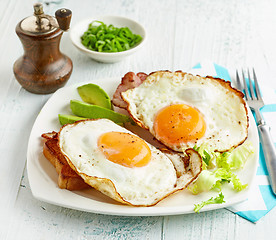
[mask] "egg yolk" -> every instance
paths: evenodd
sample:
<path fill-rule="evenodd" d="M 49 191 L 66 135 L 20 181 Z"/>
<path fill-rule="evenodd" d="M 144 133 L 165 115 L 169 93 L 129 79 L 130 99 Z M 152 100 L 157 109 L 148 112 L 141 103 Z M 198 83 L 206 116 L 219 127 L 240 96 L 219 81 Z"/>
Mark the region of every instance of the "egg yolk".
<path fill-rule="evenodd" d="M 108 160 L 126 167 L 141 167 L 147 165 L 151 158 L 151 151 L 149 147 L 145 142 L 145 141 L 138 137 L 134 135 L 128 133 L 120 132 L 108 132 L 103 134 L 102 134 L 98 140 L 98 146 Z"/>
<path fill-rule="evenodd" d="M 161 141 L 162 141 L 171 145 L 181 145 L 181 143 L 185 143 L 191 141 L 195 141 L 203 137 L 205 133 L 206 129 L 206 125 L 202 114 L 196 109 L 187 105 L 183 104 L 174 104 L 176 105 L 171 105 L 161 110 L 157 115 L 154 122 L 154 130 Z"/>

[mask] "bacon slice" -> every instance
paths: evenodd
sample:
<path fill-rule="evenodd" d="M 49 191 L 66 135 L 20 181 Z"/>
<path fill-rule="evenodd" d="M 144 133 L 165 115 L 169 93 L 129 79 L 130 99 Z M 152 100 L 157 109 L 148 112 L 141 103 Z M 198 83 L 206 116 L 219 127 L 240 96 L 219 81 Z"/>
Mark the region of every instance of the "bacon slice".
<path fill-rule="evenodd" d="M 57 132 L 53 131 L 52 132 L 44 133 L 40 136 L 43 137 L 43 138 L 48 140 L 51 139 L 56 139 L 58 134 Z"/>
<path fill-rule="evenodd" d="M 141 83 L 142 82 L 147 78 L 148 74 L 142 72 L 138 72 L 140 73 L 137 73 L 137 76 L 141 79 Z"/>
<path fill-rule="evenodd" d="M 127 72 L 122 79 L 121 83 L 117 88 L 113 96 L 112 102 L 115 106 L 126 109 L 127 108 L 127 104 L 126 103 L 122 98 L 121 96 L 121 92 L 124 92 L 128 90 L 128 89 L 132 89 L 139 86 L 146 78 L 148 76 L 146 73 L 140 72 L 136 74 L 133 72 Z"/>

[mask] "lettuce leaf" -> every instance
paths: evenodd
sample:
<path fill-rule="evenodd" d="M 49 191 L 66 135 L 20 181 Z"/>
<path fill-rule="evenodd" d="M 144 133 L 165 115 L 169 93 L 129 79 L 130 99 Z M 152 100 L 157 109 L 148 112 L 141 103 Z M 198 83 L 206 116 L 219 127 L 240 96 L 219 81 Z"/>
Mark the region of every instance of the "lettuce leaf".
<path fill-rule="evenodd" d="M 198 194 L 202 192 L 206 192 L 212 190 L 212 189 L 221 190 L 223 183 L 231 183 L 235 191 L 240 191 L 246 188 L 248 184 L 243 184 L 237 176 L 237 175 L 232 172 L 233 171 L 243 168 L 246 161 L 254 152 L 253 146 L 251 142 L 247 142 L 239 147 L 231 151 L 222 153 L 215 152 L 206 145 L 202 145 L 194 148 L 201 155 L 205 165 L 205 167 L 198 177 L 196 181 L 195 181 L 187 187 L 194 194 Z"/>
<path fill-rule="evenodd" d="M 222 188 L 223 183 L 232 183 L 233 187 L 236 191 L 240 191 L 246 188 L 248 184 L 243 184 L 237 176 L 237 175 L 226 169 L 220 168 L 217 169 L 213 171 L 205 170 L 201 172 L 196 181 L 189 185 L 188 188 L 193 194 L 198 194 L 202 192 L 207 192 L 213 189 L 221 190 Z"/>
<path fill-rule="evenodd" d="M 202 170 L 202 171 L 195 182 L 194 182 L 189 185 L 188 186 L 188 190 L 189 190 L 194 194 L 198 194 L 202 192 L 206 192 L 212 189 L 214 186 L 220 179 L 217 178 L 213 172 L 206 170 Z"/>
<path fill-rule="evenodd" d="M 198 213 L 199 213 L 199 210 L 203 208 L 205 206 L 211 204 L 221 204 L 225 202 L 224 200 L 224 196 L 221 191 L 218 196 L 214 198 L 212 197 L 209 199 L 198 204 L 195 204 L 194 211 Z"/>
<path fill-rule="evenodd" d="M 233 150 L 229 152 L 225 152 L 219 155 L 216 160 L 217 167 L 223 168 L 231 170 L 235 170 L 243 168 L 246 161 L 254 152 L 254 150 L 253 146 L 251 142 L 245 142 L 244 144 Z"/>
<path fill-rule="evenodd" d="M 200 147 L 194 146 L 194 150 L 195 150 L 199 153 L 202 158 L 203 162 L 203 170 L 206 169 L 210 169 L 215 167 L 216 161 L 215 161 L 218 155 L 218 153 L 214 152 L 215 151 L 206 144 L 203 144 L 199 146 Z"/>

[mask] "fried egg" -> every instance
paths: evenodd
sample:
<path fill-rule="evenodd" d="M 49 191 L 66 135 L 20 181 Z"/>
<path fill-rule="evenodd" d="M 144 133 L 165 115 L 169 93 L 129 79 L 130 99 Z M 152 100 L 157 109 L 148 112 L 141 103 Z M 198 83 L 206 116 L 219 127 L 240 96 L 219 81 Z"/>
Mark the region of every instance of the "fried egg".
<path fill-rule="evenodd" d="M 83 178 L 86 183 L 110 197 L 122 203 L 137 206 L 152 206 L 167 196 L 175 192 L 184 188 L 197 177 L 201 170 L 201 158 L 197 153 L 191 149 L 186 152 L 186 156 L 181 157 L 163 153 L 136 135 L 124 128 L 107 119 L 99 119 L 97 120 L 85 120 L 63 126 L 58 135 L 60 149 L 72 169 Z"/>
<path fill-rule="evenodd" d="M 223 80 L 210 77 L 202 77 L 180 72 L 159 71 L 149 75 L 143 83 L 139 86 L 121 93 L 123 99 L 128 105 L 128 111 L 137 124 L 150 131 L 154 136 L 158 140 L 168 147 L 176 151 L 180 152 L 185 149 L 203 144 L 207 144 L 215 150 L 223 152 L 239 145 L 246 140 L 248 132 L 248 118 L 246 105 L 243 97 L 243 93 L 231 87 L 230 83 Z"/>

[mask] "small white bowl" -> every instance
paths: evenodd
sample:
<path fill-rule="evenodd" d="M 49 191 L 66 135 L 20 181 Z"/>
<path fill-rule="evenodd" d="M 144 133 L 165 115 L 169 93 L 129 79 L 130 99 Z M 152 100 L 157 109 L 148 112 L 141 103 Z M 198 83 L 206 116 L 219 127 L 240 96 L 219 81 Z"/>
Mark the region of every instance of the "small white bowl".
<path fill-rule="evenodd" d="M 100 62 L 107 63 L 112 63 L 117 62 L 122 60 L 126 57 L 132 54 L 138 50 L 144 45 L 146 38 L 146 32 L 143 26 L 131 19 L 125 17 L 117 16 L 100 16 L 102 17 L 91 18 L 81 21 L 71 28 L 70 33 L 70 37 L 73 44 L 83 53 L 95 60 Z M 132 48 L 128 50 L 114 53 L 102 52 L 93 51 L 86 48 L 81 42 L 81 37 L 85 31 L 87 31 L 89 25 L 93 20 L 98 20 L 108 25 L 112 24 L 116 27 L 127 27 L 135 34 L 141 34 L 142 40 L 139 44 Z"/>

